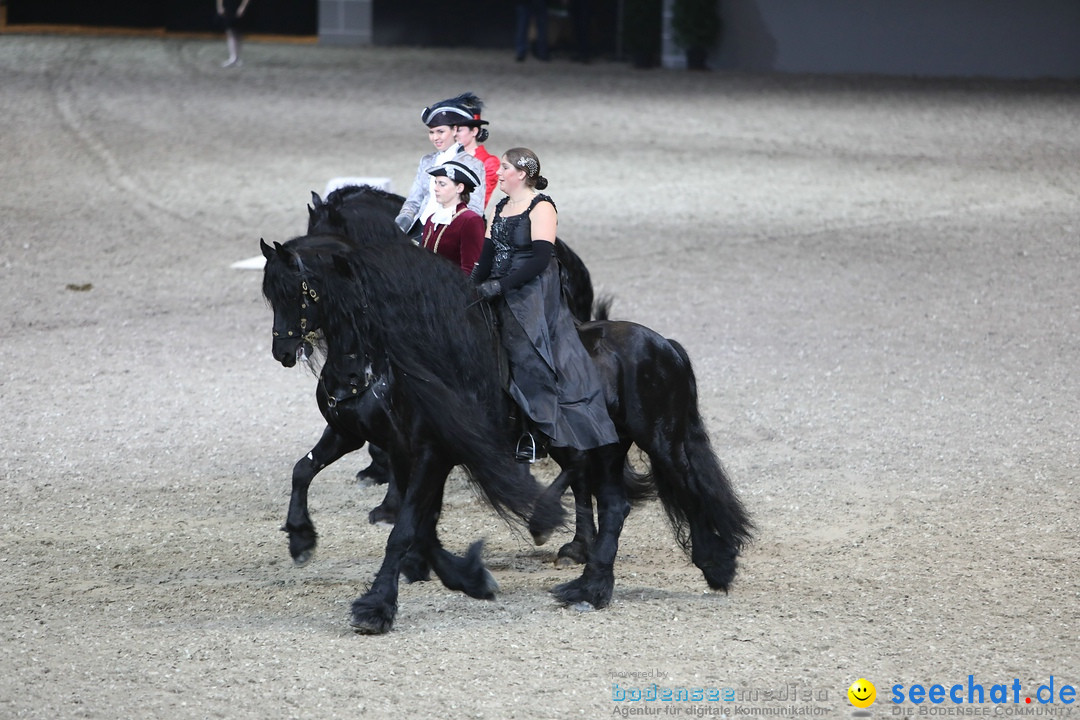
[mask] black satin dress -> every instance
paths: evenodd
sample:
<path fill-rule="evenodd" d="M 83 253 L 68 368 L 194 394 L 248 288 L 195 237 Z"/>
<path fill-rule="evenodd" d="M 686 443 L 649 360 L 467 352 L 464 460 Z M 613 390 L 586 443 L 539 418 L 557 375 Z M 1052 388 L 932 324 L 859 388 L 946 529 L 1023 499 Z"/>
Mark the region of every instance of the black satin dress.
<path fill-rule="evenodd" d="M 516 290 L 508 290 L 492 304 L 499 315 L 501 339 L 508 356 L 510 371 L 509 392 L 535 426 L 551 440 L 551 445 L 585 450 L 617 442 L 618 435 L 608 413 L 606 400 L 598 371 L 580 340 L 573 317 L 562 294 L 557 260 L 553 257 L 545 270 Z M 551 202 L 550 197 L 538 194 L 525 212 L 509 217 L 502 216 L 506 198 L 496 208 L 490 235 L 495 250 L 489 279 L 499 279 L 507 276 L 533 256 L 530 212 L 541 199 Z"/>

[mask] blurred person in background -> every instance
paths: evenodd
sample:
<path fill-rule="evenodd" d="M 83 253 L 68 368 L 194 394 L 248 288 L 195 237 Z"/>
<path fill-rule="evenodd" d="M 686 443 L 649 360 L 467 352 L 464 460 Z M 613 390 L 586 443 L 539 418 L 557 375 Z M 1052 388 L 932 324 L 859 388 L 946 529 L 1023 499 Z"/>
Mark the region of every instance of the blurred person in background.
<path fill-rule="evenodd" d="M 219 20 L 224 26 L 229 57 L 221 66 L 225 68 L 241 66 L 240 50 L 241 40 L 240 31 L 243 25 L 243 20 L 250 0 L 216 0 L 216 9 Z"/>

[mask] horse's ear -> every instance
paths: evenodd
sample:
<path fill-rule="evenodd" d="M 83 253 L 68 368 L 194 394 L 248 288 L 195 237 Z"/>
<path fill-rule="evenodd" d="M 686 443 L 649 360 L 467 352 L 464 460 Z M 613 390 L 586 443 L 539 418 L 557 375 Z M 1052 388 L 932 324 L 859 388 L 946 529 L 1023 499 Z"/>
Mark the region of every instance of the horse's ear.
<path fill-rule="evenodd" d="M 284 247 L 280 242 L 274 241 L 274 249 L 279 258 L 286 263 L 289 262 L 292 256 L 289 250 Z"/>
<path fill-rule="evenodd" d="M 323 203 L 323 201 L 319 195 L 319 194 L 314 191 L 311 192 L 312 198 L 312 203 L 314 208 L 319 208 Z"/>
<path fill-rule="evenodd" d="M 268 261 L 271 257 L 271 253 L 273 252 L 269 245 L 266 244 L 264 239 L 260 237 L 260 247 L 263 255 Z"/>

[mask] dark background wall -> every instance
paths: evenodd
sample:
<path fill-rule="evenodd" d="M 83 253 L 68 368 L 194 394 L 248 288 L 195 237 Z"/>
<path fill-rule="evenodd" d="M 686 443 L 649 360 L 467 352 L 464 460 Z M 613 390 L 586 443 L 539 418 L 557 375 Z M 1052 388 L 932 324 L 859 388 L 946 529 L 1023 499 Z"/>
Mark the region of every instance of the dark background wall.
<path fill-rule="evenodd" d="M 713 68 L 801 73 L 858 73 L 925 76 L 982 76 L 1007 78 L 1080 77 L 1080 0 L 802 0 L 720 0 L 725 30 L 711 57 Z"/>
<path fill-rule="evenodd" d="M 372 0 L 372 41 L 378 45 L 453 46 L 488 48 L 512 48 L 515 23 L 515 3 L 508 0 L 472 0 L 450 5 L 443 0 Z M 46 24 L 167 30 L 177 32 L 218 32 L 214 0 L 7 0 L 9 25 Z M 315 36 L 318 32 L 318 0 L 250 0 L 247 32 Z M 592 45 L 596 54 L 611 56 L 616 48 L 617 8 L 620 0 L 592 0 Z M 553 0 L 550 33 L 553 45 L 572 51 L 573 33 L 569 17 L 558 0 Z"/>
<path fill-rule="evenodd" d="M 476 0 L 464 3 L 449 3 L 444 0 L 373 0 L 373 42 L 382 45 L 503 47 L 511 46 L 514 21 L 515 3 L 504 0 Z"/>
<path fill-rule="evenodd" d="M 477 0 L 457 5 L 441 0 L 373 0 L 373 43 L 383 45 L 460 46 L 487 48 L 512 48 L 516 21 L 516 3 L 509 0 Z M 615 50 L 618 0 L 590 0 L 591 16 L 591 42 L 593 50 L 600 55 L 611 55 Z M 572 25 L 564 3 L 552 0 L 548 3 L 552 10 L 549 16 L 549 36 L 555 49 L 563 48 L 569 52 L 574 41 Z"/>
<path fill-rule="evenodd" d="M 149 29 L 163 28 L 168 31 L 185 32 L 218 31 L 214 0 L 6 0 L 8 24 L 52 24 Z M 295 35 L 315 35 L 317 25 L 317 0 L 252 0 L 249 7 L 248 32 Z"/>
<path fill-rule="evenodd" d="M 1080 0 L 718 0 L 724 22 L 722 35 L 709 56 L 713 69 L 805 73 L 855 73 L 926 76 L 979 76 L 1013 78 L 1080 77 Z M 457 46 L 510 49 L 513 44 L 515 3 L 508 0 L 473 0 L 455 5 L 435 0 L 371 0 L 371 42 L 382 45 Z M 7 0 L 8 24 L 71 24 L 108 27 L 157 28 L 180 32 L 218 31 L 213 0 Z M 248 32 L 293 35 L 318 34 L 318 0 L 251 0 Z M 617 54 L 618 7 L 629 0 L 592 0 L 593 49 L 597 55 L 611 57 Z M 551 31 L 554 50 L 572 52 L 573 30 L 558 1 L 553 0 Z M 666 33 L 664 63 L 676 67 L 685 59 Z"/>

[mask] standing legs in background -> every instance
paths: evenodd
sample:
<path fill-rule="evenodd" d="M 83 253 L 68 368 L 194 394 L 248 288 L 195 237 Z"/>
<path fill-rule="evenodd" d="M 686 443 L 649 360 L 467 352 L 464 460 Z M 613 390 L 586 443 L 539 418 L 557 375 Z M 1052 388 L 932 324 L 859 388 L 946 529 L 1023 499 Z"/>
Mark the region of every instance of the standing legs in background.
<path fill-rule="evenodd" d="M 550 61 L 550 54 L 548 42 L 548 11 L 546 2 L 542 0 L 520 0 L 517 4 L 517 18 L 515 38 L 516 61 L 524 61 L 529 49 L 528 32 L 531 19 L 535 19 L 536 31 L 534 54 L 541 61 Z"/>

